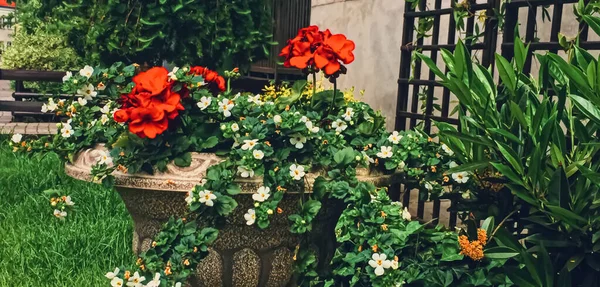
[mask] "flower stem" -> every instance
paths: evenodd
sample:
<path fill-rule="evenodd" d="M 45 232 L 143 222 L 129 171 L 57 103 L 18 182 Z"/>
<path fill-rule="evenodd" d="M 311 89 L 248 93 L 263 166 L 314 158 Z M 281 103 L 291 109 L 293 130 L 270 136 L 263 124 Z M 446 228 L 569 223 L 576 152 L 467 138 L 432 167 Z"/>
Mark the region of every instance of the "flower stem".
<path fill-rule="evenodd" d="M 332 102 L 329 110 L 329 114 L 333 109 L 333 105 L 334 107 L 337 93 L 337 79 L 334 79 L 333 82 L 333 93 Z"/>
<path fill-rule="evenodd" d="M 313 79 L 313 90 L 312 97 L 313 95 L 313 98 L 316 93 L 316 72 L 314 72 L 312 73 Z"/>

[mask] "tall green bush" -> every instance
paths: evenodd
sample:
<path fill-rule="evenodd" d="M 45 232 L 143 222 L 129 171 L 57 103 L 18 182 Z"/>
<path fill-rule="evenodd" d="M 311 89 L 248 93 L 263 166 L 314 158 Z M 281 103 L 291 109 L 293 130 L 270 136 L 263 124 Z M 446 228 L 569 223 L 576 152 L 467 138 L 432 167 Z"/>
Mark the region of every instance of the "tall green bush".
<path fill-rule="evenodd" d="M 270 0 L 248 0 L 244 1 L 224 0 L 183 1 L 177 0 L 135 1 L 101 0 L 79 1 L 60 1 L 22 0 L 17 7 L 17 15 L 20 23 L 27 32 L 31 32 L 40 27 L 66 35 L 74 49 L 90 64 L 102 64 L 109 65 L 117 61 L 136 63 L 160 64 L 164 60 L 178 64 L 192 63 L 215 68 L 248 67 L 250 62 L 267 57 L 272 37 L 272 22 Z"/>

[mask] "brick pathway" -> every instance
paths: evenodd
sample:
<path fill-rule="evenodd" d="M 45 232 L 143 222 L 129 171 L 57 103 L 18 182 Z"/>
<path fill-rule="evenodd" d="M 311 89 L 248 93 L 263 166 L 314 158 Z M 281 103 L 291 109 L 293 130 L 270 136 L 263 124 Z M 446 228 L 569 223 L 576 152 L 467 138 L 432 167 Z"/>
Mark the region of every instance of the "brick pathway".
<path fill-rule="evenodd" d="M 57 130 L 56 123 L 0 123 L 0 134 L 11 134 L 15 133 L 26 134 L 37 134 L 42 135 L 55 134 Z"/>
<path fill-rule="evenodd" d="M 0 111 L 0 134 L 10 134 L 14 133 L 27 134 L 38 134 L 43 135 L 48 134 L 52 134 L 56 133 L 56 123 L 15 123 L 11 122 L 12 118 L 11 112 L 4 112 Z M 13 100 L 12 95 L 12 91 L 10 87 L 10 81 L 0 81 L 0 100 Z"/>

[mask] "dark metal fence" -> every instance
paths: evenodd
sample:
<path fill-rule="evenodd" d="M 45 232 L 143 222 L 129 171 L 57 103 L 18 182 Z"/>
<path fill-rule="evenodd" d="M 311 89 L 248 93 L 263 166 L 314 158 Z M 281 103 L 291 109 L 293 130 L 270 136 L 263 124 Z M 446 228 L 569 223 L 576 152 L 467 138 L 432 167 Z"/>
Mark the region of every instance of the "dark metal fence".
<path fill-rule="evenodd" d="M 411 7 L 411 2 L 407 0 L 404 15 L 400 70 L 398 82 L 397 108 L 395 126 L 396 130 L 412 129 L 419 124 L 427 133 L 432 131 L 432 120 L 458 124 L 458 119 L 450 114 L 453 103 L 451 93 L 435 81 L 435 75 L 420 62 L 413 57 L 413 52 L 418 51 L 427 55 L 439 66 L 443 66 L 440 53 L 442 48 L 453 51 L 458 38 L 463 39 L 468 50 L 485 66 L 491 66 L 494 70 L 494 54 L 498 52 L 510 61 L 514 55 L 514 39 L 518 32 L 523 41 L 531 44 L 523 72 L 528 73 L 532 71 L 534 52 L 546 50 L 556 53 L 563 49 L 558 41 L 559 33 L 566 23 L 571 25 L 575 18 L 565 19 L 565 15 L 573 15 L 572 7 L 578 0 L 467 0 L 463 1 L 417 0 L 416 7 Z M 580 35 L 580 46 L 589 50 L 600 50 L 600 41 L 588 41 L 588 26 L 582 23 L 578 26 Z M 408 205 L 412 202 L 410 189 L 402 193 L 399 188 L 391 194 Z M 431 210 L 433 218 L 440 218 L 440 200 L 435 200 Z M 422 219 L 425 213 L 425 200 L 418 199 L 417 216 Z M 538 35 L 539 25 L 551 25 L 550 35 Z M 456 213 L 450 211 L 449 226 L 455 226 L 457 222 Z M 467 17 L 454 17 L 458 10 L 466 12 Z M 403 193 L 403 198 L 398 197 Z"/>

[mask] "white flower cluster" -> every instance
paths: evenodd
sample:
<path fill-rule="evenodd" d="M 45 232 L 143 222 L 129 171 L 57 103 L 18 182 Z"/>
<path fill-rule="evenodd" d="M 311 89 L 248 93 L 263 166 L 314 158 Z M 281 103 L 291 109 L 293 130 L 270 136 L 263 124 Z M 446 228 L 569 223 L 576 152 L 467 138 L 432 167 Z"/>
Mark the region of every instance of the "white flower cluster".
<path fill-rule="evenodd" d="M 385 254 L 381 253 L 375 253 L 372 255 L 372 259 L 368 262 L 370 266 L 374 268 L 374 272 L 376 276 L 380 276 L 384 274 L 385 270 L 390 268 L 395 269 L 399 268 L 398 267 L 398 261 L 394 260 L 387 260 L 387 256 Z"/>
<path fill-rule="evenodd" d="M 109 272 L 105 274 L 105 278 L 109 279 L 112 287 L 123 287 L 124 285 L 130 287 L 160 287 L 161 285 L 160 277 L 161 277 L 160 273 L 156 273 L 153 279 L 144 285 L 143 282 L 147 279 L 143 276 L 140 276 L 139 272 L 135 272 L 132 277 L 131 275 L 126 281 L 118 276 L 120 269 L 116 267 L 113 272 Z M 178 282 L 173 285 L 173 287 L 182 287 L 182 282 Z"/>

